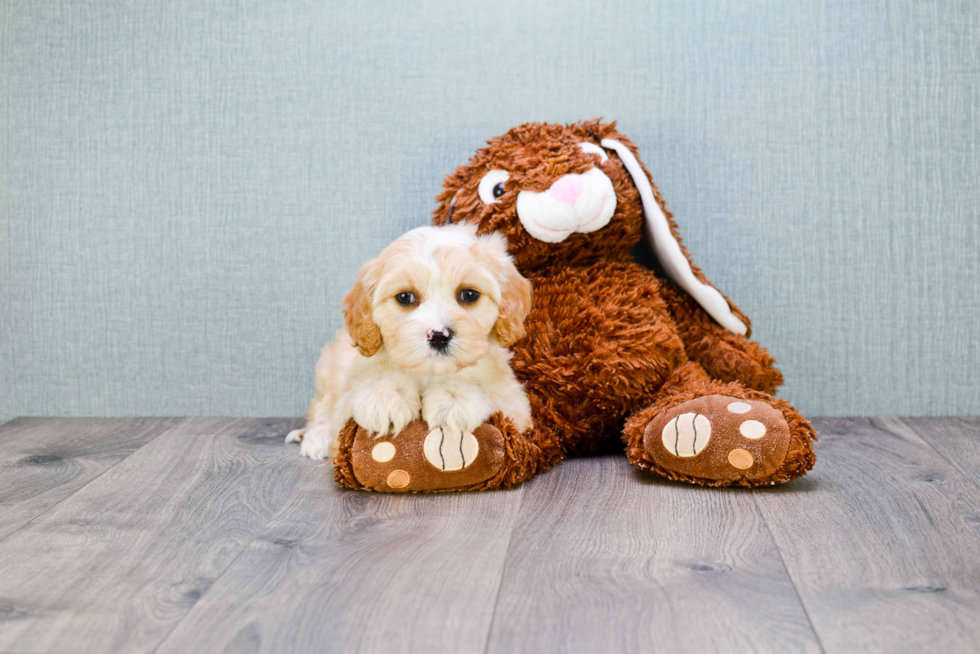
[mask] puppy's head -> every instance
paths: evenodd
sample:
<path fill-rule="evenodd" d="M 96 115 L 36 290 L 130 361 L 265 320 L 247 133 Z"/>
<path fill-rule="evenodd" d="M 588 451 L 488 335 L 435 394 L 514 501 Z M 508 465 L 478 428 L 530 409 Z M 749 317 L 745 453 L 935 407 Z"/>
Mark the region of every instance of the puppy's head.
<path fill-rule="evenodd" d="M 492 340 L 507 347 L 524 336 L 524 321 L 531 307 L 531 283 L 519 274 L 507 252 L 506 239 L 496 234 L 477 236 L 477 226 L 460 224 L 443 227 L 423 227 L 407 233 L 388 246 L 378 258 L 365 265 L 344 302 L 345 326 L 362 355 L 372 356 L 383 346 L 397 366 L 422 374 L 444 374 L 472 365 L 487 354 Z"/>

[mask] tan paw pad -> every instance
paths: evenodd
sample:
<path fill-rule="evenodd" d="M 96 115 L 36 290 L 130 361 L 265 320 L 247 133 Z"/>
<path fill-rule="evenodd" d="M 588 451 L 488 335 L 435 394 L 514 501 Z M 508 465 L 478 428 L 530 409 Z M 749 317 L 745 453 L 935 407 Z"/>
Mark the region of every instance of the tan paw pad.
<path fill-rule="evenodd" d="M 410 474 L 403 470 L 397 469 L 389 473 L 386 478 L 386 481 L 389 486 L 395 489 L 402 489 L 407 487 L 411 480 Z"/>
<path fill-rule="evenodd" d="M 728 462 L 734 467 L 740 470 L 747 470 L 753 465 L 754 459 L 751 453 L 744 449 L 735 449 L 730 452 L 728 456 Z"/>

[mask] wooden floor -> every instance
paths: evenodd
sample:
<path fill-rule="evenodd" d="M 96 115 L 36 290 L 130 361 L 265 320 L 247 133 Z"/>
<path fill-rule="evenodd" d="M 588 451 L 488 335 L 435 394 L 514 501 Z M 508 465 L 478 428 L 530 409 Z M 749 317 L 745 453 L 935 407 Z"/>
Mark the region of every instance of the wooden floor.
<path fill-rule="evenodd" d="M 467 494 L 395 496 L 341 490 L 333 484 L 331 469 L 301 458 L 282 436 L 301 422 L 291 419 L 18 419 L 0 428 L 0 652 L 495 652 L 787 652 L 791 651 L 972 652 L 980 651 L 980 419 L 827 419 L 815 421 L 821 437 L 816 471 L 789 486 L 751 491 L 701 489 L 667 482 L 632 469 L 621 456 L 572 460 L 514 490 Z"/>

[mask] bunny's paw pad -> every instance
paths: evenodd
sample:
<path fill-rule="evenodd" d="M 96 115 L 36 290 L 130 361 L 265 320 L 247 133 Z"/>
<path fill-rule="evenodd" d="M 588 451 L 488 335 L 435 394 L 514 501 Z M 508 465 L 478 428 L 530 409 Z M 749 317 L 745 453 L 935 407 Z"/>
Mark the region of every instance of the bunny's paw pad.
<path fill-rule="evenodd" d="M 790 428 L 781 411 L 763 401 L 742 399 L 721 395 L 710 395 L 690 400 L 661 413 L 648 423 L 644 433 L 643 446 L 647 453 L 660 468 L 683 475 L 713 481 L 762 480 L 777 470 L 786 458 L 790 442 Z"/>
<path fill-rule="evenodd" d="M 453 434 L 438 428 L 430 430 L 424 421 L 415 421 L 395 436 L 376 438 L 363 429 L 358 428 L 351 448 L 351 462 L 354 475 L 359 483 L 367 489 L 382 492 L 414 492 L 464 490 L 488 480 L 499 472 L 505 461 L 505 444 L 500 429 L 485 423 L 471 433 Z"/>

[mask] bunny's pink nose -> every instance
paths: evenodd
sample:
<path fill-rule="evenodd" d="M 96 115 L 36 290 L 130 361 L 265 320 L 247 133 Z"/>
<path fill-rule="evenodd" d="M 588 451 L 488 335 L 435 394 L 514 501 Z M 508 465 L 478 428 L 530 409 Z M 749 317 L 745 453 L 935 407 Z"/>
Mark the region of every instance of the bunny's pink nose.
<path fill-rule="evenodd" d="M 565 175 L 552 184 L 549 190 L 552 196 L 560 201 L 570 205 L 573 205 L 581 193 L 584 187 L 584 183 L 581 176 L 577 175 Z"/>

